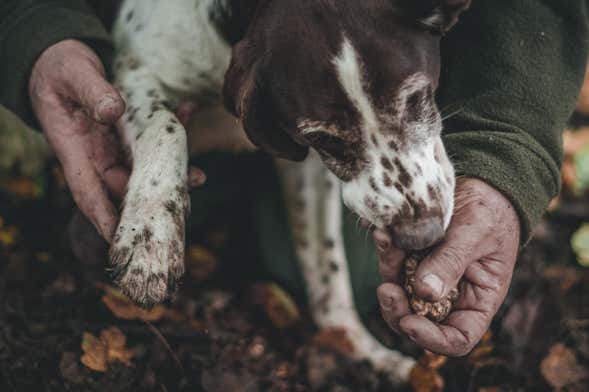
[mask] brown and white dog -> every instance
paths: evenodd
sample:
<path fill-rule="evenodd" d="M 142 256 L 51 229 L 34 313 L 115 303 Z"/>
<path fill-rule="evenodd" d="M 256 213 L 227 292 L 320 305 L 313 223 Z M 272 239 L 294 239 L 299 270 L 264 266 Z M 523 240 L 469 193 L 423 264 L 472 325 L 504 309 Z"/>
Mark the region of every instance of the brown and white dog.
<path fill-rule="evenodd" d="M 150 305 L 167 299 L 184 270 L 185 220 L 189 210 L 186 177 L 188 161 L 187 132 L 172 110 L 182 101 L 191 100 L 213 104 L 223 97 L 226 108 L 240 119 L 249 138 L 255 145 L 277 156 L 302 163 L 278 161 L 301 269 L 306 282 L 310 307 L 318 327 L 343 327 L 348 331 L 358 358 L 367 359 L 397 382 L 406 381 L 414 361 L 382 346 L 364 329 L 354 307 L 341 231 L 341 200 L 362 219 L 377 227 L 389 230 L 402 249 L 425 249 L 440 240 L 452 217 L 455 177 L 441 140 L 442 120 L 434 100 L 440 69 L 439 40 L 470 4 L 468 0 L 235 0 L 125 0 L 113 31 L 118 53 L 114 66 L 116 82 L 127 102 L 128 109 L 118 125 L 130 153 L 133 169 L 121 218 L 111 250 L 111 262 L 117 284 L 138 303 Z"/>

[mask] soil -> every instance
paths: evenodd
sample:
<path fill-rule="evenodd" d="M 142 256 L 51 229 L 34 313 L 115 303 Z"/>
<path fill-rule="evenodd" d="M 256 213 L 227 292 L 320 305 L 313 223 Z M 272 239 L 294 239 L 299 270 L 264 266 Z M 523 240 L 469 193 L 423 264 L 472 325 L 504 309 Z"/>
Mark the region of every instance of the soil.
<path fill-rule="evenodd" d="M 74 205 L 66 191 L 54 184 L 53 175 L 47 175 L 50 180 L 43 198 L 16 198 L 7 194 L 0 195 L 0 215 L 3 219 L 4 240 L 0 234 L 0 333 L 0 391 L 229 391 L 364 391 L 413 390 L 392 387 L 384 375 L 375 373 L 367 363 L 354 363 L 329 339 L 337 341 L 337 330 L 318 337 L 305 309 L 295 304 L 277 287 L 263 283 L 234 287 L 223 282 L 215 272 L 225 261 L 217 259 L 225 242 L 222 228 L 213 227 L 206 233 L 193 233 L 189 275 L 173 303 L 141 314 L 111 292 L 103 258 L 98 253 L 81 262 L 73 258 L 67 232 Z M 445 360 L 425 355 L 422 360 L 428 372 L 413 374 L 413 389 L 423 391 L 443 390 L 450 391 L 501 391 L 550 390 L 552 385 L 562 385 L 562 390 L 577 391 L 589 390 L 586 371 L 589 364 L 589 272 L 578 265 L 569 245 L 570 235 L 583 223 L 589 221 L 589 209 L 585 200 L 562 199 L 560 208 L 549 214 L 521 255 L 510 293 L 483 342 L 466 358 Z M 84 333 L 100 336 L 102 330 L 115 326 L 121 331 L 132 354 L 130 367 L 117 360 L 107 361 L 105 371 L 94 371 L 82 362 Z M 422 357 L 423 352 L 406 342 L 393 341 L 376 314 L 370 324 L 376 333 L 406 352 Z"/>

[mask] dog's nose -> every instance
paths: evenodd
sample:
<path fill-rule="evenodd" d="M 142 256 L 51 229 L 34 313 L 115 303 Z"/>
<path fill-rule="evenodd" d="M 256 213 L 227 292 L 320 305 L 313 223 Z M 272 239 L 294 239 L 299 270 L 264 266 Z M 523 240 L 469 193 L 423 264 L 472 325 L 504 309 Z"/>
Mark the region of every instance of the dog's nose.
<path fill-rule="evenodd" d="M 445 233 L 442 220 L 438 218 L 433 218 L 416 222 L 400 224 L 392 226 L 389 229 L 391 236 L 397 247 L 407 250 L 420 250 L 428 248 L 436 244 L 443 238 Z"/>

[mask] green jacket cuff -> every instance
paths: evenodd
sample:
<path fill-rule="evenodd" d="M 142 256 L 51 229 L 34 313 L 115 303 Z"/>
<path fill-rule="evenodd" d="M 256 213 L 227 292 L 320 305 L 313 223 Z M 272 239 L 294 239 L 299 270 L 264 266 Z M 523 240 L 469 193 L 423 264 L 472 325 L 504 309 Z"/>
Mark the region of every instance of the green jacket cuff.
<path fill-rule="evenodd" d="M 98 18 L 89 11 L 56 7 L 55 4 L 45 3 L 33 7 L 15 16 L 17 20 L 10 23 L 8 27 L 4 24 L 5 32 L 0 43 L 0 87 L 0 102 L 23 119 L 32 127 L 38 128 L 38 124 L 32 111 L 28 91 L 28 83 L 33 66 L 43 51 L 57 42 L 67 39 L 77 39 L 86 43 L 94 49 L 106 66 L 110 65 L 113 49 L 110 40 L 110 36 Z"/>
<path fill-rule="evenodd" d="M 550 202 L 557 194 L 560 188 L 560 172 L 556 162 L 549 154 L 530 137 L 520 134 L 475 130 L 468 132 L 464 132 L 446 135 L 444 139 L 447 151 L 459 176 L 478 178 L 493 186 L 503 194 L 512 204 L 517 211 L 520 218 L 521 228 L 521 242 L 523 246 L 529 240 L 533 228 L 540 220 Z"/>

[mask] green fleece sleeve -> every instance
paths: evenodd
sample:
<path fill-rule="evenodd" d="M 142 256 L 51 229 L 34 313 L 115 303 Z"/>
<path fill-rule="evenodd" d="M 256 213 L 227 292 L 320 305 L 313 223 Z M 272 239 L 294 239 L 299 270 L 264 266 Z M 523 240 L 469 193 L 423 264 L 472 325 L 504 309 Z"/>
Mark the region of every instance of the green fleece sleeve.
<path fill-rule="evenodd" d="M 534 226 L 544 213 L 550 201 L 560 190 L 560 166 L 562 162 L 562 131 L 573 110 L 582 84 L 588 53 L 588 2 L 577 0 L 475 0 L 470 11 L 464 14 L 456 28 L 444 39 L 442 46 L 442 73 L 438 101 L 446 118 L 444 141 L 458 174 L 483 179 L 504 193 L 518 211 L 522 225 L 522 241 L 527 241 Z"/>
<path fill-rule="evenodd" d="M 44 50 L 50 46 L 64 39 L 79 39 L 90 45 L 98 54 L 106 65 L 110 64 L 112 49 L 109 36 L 102 22 L 96 15 L 96 11 L 87 2 L 80 0 L 46 1 L 40 0 L 0 0 L 0 103 L 18 115 L 30 125 L 36 127 L 37 123 L 31 109 L 28 93 L 28 82 L 33 65 Z"/>

